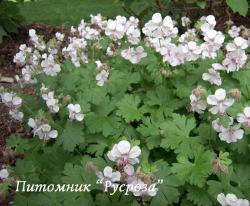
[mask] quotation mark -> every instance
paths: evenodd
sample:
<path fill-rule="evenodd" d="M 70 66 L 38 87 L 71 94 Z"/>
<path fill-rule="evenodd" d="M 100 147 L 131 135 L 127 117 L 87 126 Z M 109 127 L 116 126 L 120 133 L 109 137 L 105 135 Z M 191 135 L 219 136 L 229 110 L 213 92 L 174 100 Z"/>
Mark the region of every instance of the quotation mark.
<path fill-rule="evenodd" d="M 103 181 L 100 179 L 99 178 L 96 182 L 96 184 L 103 184 Z"/>
<path fill-rule="evenodd" d="M 157 184 L 163 184 L 163 179 L 158 179 L 157 182 Z"/>

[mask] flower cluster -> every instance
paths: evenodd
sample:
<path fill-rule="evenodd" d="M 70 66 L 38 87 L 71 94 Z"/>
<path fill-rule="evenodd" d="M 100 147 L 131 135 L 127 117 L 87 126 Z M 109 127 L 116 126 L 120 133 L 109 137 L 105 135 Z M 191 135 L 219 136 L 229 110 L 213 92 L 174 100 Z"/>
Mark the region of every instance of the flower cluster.
<path fill-rule="evenodd" d="M 96 60 L 98 61 L 95 61 L 97 67 L 98 73 L 96 76 L 97 85 L 99 86 L 103 86 L 106 81 L 107 83 L 108 79 L 109 73 L 107 64 L 100 62 L 102 61 Z"/>
<path fill-rule="evenodd" d="M 82 121 L 84 119 L 84 115 L 81 111 L 81 108 L 79 104 L 69 104 L 67 107 L 69 111 L 69 119 L 72 120 Z"/>
<path fill-rule="evenodd" d="M 152 177 L 152 174 L 145 173 L 139 170 L 141 169 L 139 167 L 136 171 L 134 168 L 134 165 L 140 163 L 138 158 L 141 154 L 141 149 L 137 146 L 132 146 L 127 140 L 123 140 L 118 143 L 114 145 L 112 149 L 107 153 L 108 158 L 112 161 L 116 163 L 117 171 L 108 166 L 104 168 L 103 173 L 99 171 L 96 173 L 100 180 L 105 184 L 106 181 L 110 181 L 114 184 L 123 183 L 127 183 L 125 184 L 133 186 L 129 190 L 135 196 L 140 196 L 144 198 L 155 196 L 157 193 L 158 189 L 154 187 L 152 190 L 144 190 L 142 185 L 146 185 L 149 187 L 155 184 L 151 177 Z M 136 184 L 139 189 L 135 189 Z"/>
<path fill-rule="evenodd" d="M 122 49 L 121 55 L 124 59 L 129 60 L 132 64 L 136 64 L 140 62 L 142 58 L 146 57 L 148 55 L 144 52 L 144 48 L 141 46 L 139 46 L 135 48 L 130 48 L 123 50 Z"/>
<path fill-rule="evenodd" d="M 16 95 L 16 94 L 12 92 L 11 93 L 5 92 L 7 93 L 2 93 L 1 96 L 2 103 L 3 103 L 9 108 L 9 112 L 10 116 L 16 120 L 21 121 L 22 121 L 24 115 L 23 112 L 20 112 L 19 109 L 21 107 L 22 103 L 22 99 Z"/>
<path fill-rule="evenodd" d="M 32 128 L 32 132 L 34 136 L 37 135 L 40 139 L 45 141 L 45 142 L 49 140 L 49 139 L 53 139 L 57 138 L 58 134 L 57 130 L 53 130 L 46 119 L 42 119 L 42 118 L 37 119 L 29 118 L 28 123 L 28 125 Z"/>
<path fill-rule="evenodd" d="M 45 87 L 44 83 L 40 89 L 42 97 L 46 102 L 47 107 L 48 107 L 50 112 L 52 113 L 56 113 L 58 112 L 60 108 L 58 102 L 60 101 L 54 97 L 54 91 L 49 91 L 49 89 Z"/>
<path fill-rule="evenodd" d="M 223 193 L 219 193 L 217 197 L 217 201 L 219 202 L 221 206 L 249 206 L 249 201 L 245 199 L 244 199 L 236 198 L 238 197 L 234 194 L 228 193 L 230 194 L 224 195 Z"/>

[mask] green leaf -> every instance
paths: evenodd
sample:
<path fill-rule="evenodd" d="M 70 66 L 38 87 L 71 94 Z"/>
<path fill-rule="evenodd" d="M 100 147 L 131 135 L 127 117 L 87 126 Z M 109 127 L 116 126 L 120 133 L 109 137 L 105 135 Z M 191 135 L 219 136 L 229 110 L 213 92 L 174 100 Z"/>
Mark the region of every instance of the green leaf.
<path fill-rule="evenodd" d="M 28 150 L 31 146 L 29 144 L 29 140 L 16 135 L 12 135 L 7 139 L 6 146 L 9 147 L 15 147 L 15 149 L 17 153 L 17 154 L 21 154 Z"/>
<path fill-rule="evenodd" d="M 161 147 L 168 149 L 172 149 L 178 154 L 184 156 L 192 157 L 195 150 L 201 146 L 199 137 L 190 137 L 189 135 L 192 129 L 194 129 L 196 125 L 194 119 L 192 118 L 188 119 L 184 116 L 182 116 L 178 114 L 174 114 L 172 115 L 173 119 L 165 122 L 160 125 L 161 129 L 165 132 L 166 136 L 162 141 L 161 143 Z"/>
<path fill-rule="evenodd" d="M 58 140 L 58 144 L 62 144 L 64 149 L 68 151 L 72 152 L 76 146 L 82 143 L 84 143 L 85 139 L 84 138 L 84 134 L 82 130 L 83 130 L 83 125 L 80 124 L 82 123 L 71 122 L 67 122 L 67 123 L 61 135 Z"/>
<path fill-rule="evenodd" d="M 154 147 L 158 147 L 160 144 L 161 139 L 160 134 L 159 124 L 156 122 L 155 122 L 148 117 L 147 117 L 143 120 L 143 124 L 140 125 L 137 129 L 138 132 L 142 134 L 145 138 L 145 140 L 149 149 L 153 149 Z"/>
<path fill-rule="evenodd" d="M 3 37 L 4 36 L 7 34 L 3 28 L 4 27 L 0 26 L 0 43 L 2 43 Z"/>
<path fill-rule="evenodd" d="M 249 5 L 247 0 L 226 0 L 226 2 L 231 9 L 235 12 L 237 12 L 243 16 L 246 16 L 248 12 Z"/>
<path fill-rule="evenodd" d="M 64 168 L 63 173 L 62 179 L 63 183 L 80 184 L 84 184 L 84 178 L 83 167 L 79 165 L 74 165 L 71 163 L 67 163 Z"/>
<path fill-rule="evenodd" d="M 139 97 L 138 96 L 130 95 L 125 95 L 123 99 L 119 102 L 118 102 L 117 106 L 118 108 L 117 115 L 122 116 L 125 120 L 126 122 L 130 122 L 135 120 L 140 121 L 138 120 L 142 119 L 143 115 L 145 112 L 144 108 L 143 107 L 139 108 L 139 105 L 141 101 Z"/>
<path fill-rule="evenodd" d="M 212 201 L 212 197 L 209 195 L 205 189 L 196 187 L 192 187 L 188 189 L 187 199 L 191 201 L 195 204 L 199 206 L 212 206 L 214 205 Z"/>
<path fill-rule="evenodd" d="M 157 167 L 157 171 L 155 174 L 157 178 L 158 179 L 162 179 L 163 181 L 163 183 L 156 186 L 159 188 L 157 195 L 152 199 L 151 206 L 158 206 L 162 205 L 163 202 L 165 206 L 166 205 L 172 205 L 178 201 L 180 193 L 179 194 L 178 188 L 181 184 L 180 180 L 177 177 L 177 176 L 171 173 L 171 169 L 168 164 L 168 163 L 162 160 L 160 160 L 155 162 L 155 166 Z"/>
<path fill-rule="evenodd" d="M 182 156 L 177 157 L 178 163 L 174 163 L 172 168 L 172 172 L 177 174 L 184 182 L 188 182 L 193 185 L 200 187 L 204 186 L 207 176 L 212 173 L 212 159 L 214 154 L 210 151 L 206 151 L 200 150 L 199 152 L 195 154 L 195 157 L 193 162 L 192 162 L 188 159 L 186 157 Z"/>

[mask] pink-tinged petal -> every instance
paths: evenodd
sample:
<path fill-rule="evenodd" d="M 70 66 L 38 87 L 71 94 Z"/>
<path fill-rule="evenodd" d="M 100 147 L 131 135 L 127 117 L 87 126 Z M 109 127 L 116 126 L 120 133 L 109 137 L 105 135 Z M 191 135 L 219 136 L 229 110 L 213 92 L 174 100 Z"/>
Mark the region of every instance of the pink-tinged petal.
<path fill-rule="evenodd" d="M 107 155 L 110 160 L 115 162 L 117 159 L 115 156 L 113 156 L 111 151 L 110 150 L 107 154 Z"/>
<path fill-rule="evenodd" d="M 212 76 L 208 73 L 203 73 L 202 78 L 205 82 L 206 81 L 210 79 L 211 77 Z"/>
<path fill-rule="evenodd" d="M 217 89 L 215 93 L 215 96 L 217 100 L 221 101 L 225 99 L 226 95 L 226 91 L 223 89 Z"/>
<path fill-rule="evenodd" d="M 222 103 L 226 106 L 229 107 L 233 105 L 234 101 L 234 99 L 227 99 Z"/>
<path fill-rule="evenodd" d="M 216 95 L 209 95 L 207 98 L 207 103 L 211 105 L 217 105 L 218 102 L 216 97 L 214 96 Z"/>
<path fill-rule="evenodd" d="M 199 99 L 193 94 L 190 95 L 190 100 L 191 102 L 196 101 Z"/>
<path fill-rule="evenodd" d="M 209 109 L 209 111 L 213 114 L 217 114 L 219 111 L 219 107 L 217 106 L 215 106 Z"/>
<path fill-rule="evenodd" d="M 79 113 L 75 115 L 76 120 L 78 121 L 82 121 L 84 118 L 84 114 L 80 113 Z"/>
<path fill-rule="evenodd" d="M 221 132 L 221 128 L 220 130 L 221 127 L 219 123 L 219 119 L 217 119 L 213 121 L 212 124 L 213 127 L 216 132 Z"/>
<path fill-rule="evenodd" d="M 231 51 L 237 50 L 236 49 L 236 48 L 234 44 L 232 43 L 228 43 L 226 46 L 226 50 L 230 52 Z"/>
<path fill-rule="evenodd" d="M 118 145 L 116 144 L 115 144 L 112 149 L 111 152 L 112 156 L 116 158 L 119 158 L 123 155 L 119 152 L 118 148 Z"/>
<path fill-rule="evenodd" d="M 137 146 L 133 146 L 135 147 L 132 147 L 129 153 L 129 158 L 138 158 L 136 157 L 140 156 L 141 153 L 141 149 Z"/>
<path fill-rule="evenodd" d="M 106 177 L 111 178 L 112 176 L 112 168 L 108 166 L 106 166 L 103 171 L 104 177 Z"/>
<path fill-rule="evenodd" d="M 236 196 L 237 195 L 231 194 L 227 194 L 226 197 L 227 203 L 231 205 L 233 205 L 233 203 L 236 203 L 238 199 Z"/>
<path fill-rule="evenodd" d="M 103 173 L 99 171 L 97 172 L 96 173 L 97 177 L 102 180 L 104 179 Z"/>
<path fill-rule="evenodd" d="M 160 23 L 161 21 L 162 23 L 162 17 L 160 13 L 155 13 L 152 17 L 152 21 L 156 24 Z"/>
<path fill-rule="evenodd" d="M 244 115 L 245 113 L 246 117 L 250 118 L 250 107 L 246 107 L 244 110 Z"/>
<path fill-rule="evenodd" d="M 115 171 L 117 172 L 113 172 L 111 176 L 111 180 L 112 182 L 116 182 L 120 181 L 121 177 L 121 175 L 119 171 Z"/>
<path fill-rule="evenodd" d="M 128 164 L 124 167 L 124 172 L 128 175 L 130 176 L 134 174 L 134 167 L 132 165 Z"/>
<path fill-rule="evenodd" d="M 128 141 L 124 140 L 120 141 L 117 145 L 117 148 L 120 153 L 123 154 L 128 154 L 130 150 L 131 145 L 130 144 Z"/>
<path fill-rule="evenodd" d="M 57 138 L 58 134 L 57 130 L 51 130 L 53 131 L 49 132 L 49 137 L 54 139 Z"/>
<path fill-rule="evenodd" d="M 153 189 L 148 190 L 150 189 L 147 190 L 148 195 L 152 197 L 156 195 L 158 191 L 158 188 L 155 188 Z M 148 186 L 148 188 L 149 188 L 149 187 Z"/>
<path fill-rule="evenodd" d="M 248 121 L 246 117 L 243 113 L 239 113 L 237 116 L 237 120 L 239 123 L 243 123 Z"/>
<path fill-rule="evenodd" d="M 218 193 L 217 200 L 222 206 L 226 206 L 227 204 L 225 195 L 222 193 L 220 193 L 219 195 Z"/>
<path fill-rule="evenodd" d="M 135 164 L 139 163 L 139 159 L 137 158 L 130 158 L 129 157 L 128 162 L 133 165 L 134 164 Z"/>
<path fill-rule="evenodd" d="M 77 113 L 81 112 L 81 108 L 79 104 L 75 104 L 74 109 L 75 112 Z"/>
<path fill-rule="evenodd" d="M 237 139 L 242 139 L 244 134 L 244 130 L 240 129 L 236 130 L 234 133 L 234 137 Z"/>
<path fill-rule="evenodd" d="M 35 128 L 36 127 L 36 123 L 34 119 L 30 118 L 29 117 L 28 124 L 31 128 Z"/>
<path fill-rule="evenodd" d="M 233 142 L 230 134 L 228 131 L 224 131 L 226 132 L 223 132 L 219 134 L 219 138 L 223 141 L 227 141 L 225 142 L 229 143 Z"/>

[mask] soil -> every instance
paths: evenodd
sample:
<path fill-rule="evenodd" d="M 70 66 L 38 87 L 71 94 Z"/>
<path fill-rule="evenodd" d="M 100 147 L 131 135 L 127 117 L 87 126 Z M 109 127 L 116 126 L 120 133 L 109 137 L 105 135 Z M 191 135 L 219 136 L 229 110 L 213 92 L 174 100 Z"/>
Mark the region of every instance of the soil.
<path fill-rule="evenodd" d="M 27 24 L 29 25 L 24 25 L 20 27 L 17 34 L 12 34 L 4 38 L 3 42 L 0 45 L 0 77 L 9 77 L 13 78 L 21 72 L 21 69 L 17 67 L 13 62 L 14 55 L 18 52 L 20 44 L 25 44 L 23 43 L 29 44 L 28 30 L 32 28 L 36 30 L 38 34 L 43 35 L 48 39 L 52 37 L 56 32 L 62 32 L 66 33 L 69 31 L 63 27 L 50 26 L 42 24 Z M 29 137 L 29 135 L 25 133 L 23 127 L 21 123 L 12 119 L 8 113 L 8 108 L 0 102 L 0 170 L 2 167 L 2 165 L 15 165 L 15 158 L 9 158 L 7 154 L 9 153 L 9 149 L 5 147 L 6 140 L 12 133 L 19 134 Z M 6 83 L 0 81 L 0 87 L 2 86 L 11 90 L 13 88 L 20 90 L 25 93 L 32 94 L 32 87 L 25 87 L 21 90 L 16 83 Z M 1 197 L 0 193 L 0 205 L 5 206 L 10 205 L 11 200 L 13 195 L 10 195 L 14 192 L 11 190 L 7 197 Z"/>

